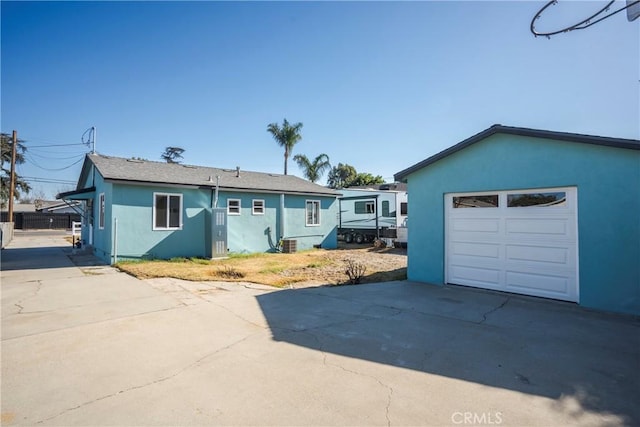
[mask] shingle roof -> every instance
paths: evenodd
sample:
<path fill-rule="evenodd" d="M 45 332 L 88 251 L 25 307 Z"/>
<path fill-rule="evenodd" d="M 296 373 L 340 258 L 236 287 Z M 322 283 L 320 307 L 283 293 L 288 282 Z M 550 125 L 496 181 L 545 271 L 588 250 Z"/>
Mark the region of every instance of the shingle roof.
<path fill-rule="evenodd" d="M 640 140 L 616 138 L 588 135 L 526 128 L 505 126 L 499 124 L 495 124 L 489 128 L 458 143 L 414 165 L 395 174 L 393 178 L 397 181 L 402 181 L 406 179 L 408 175 L 429 165 L 488 137 L 498 133 L 571 142 L 600 145 L 627 149 L 640 150 Z"/>
<path fill-rule="evenodd" d="M 179 164 L 137 160 L 106 156 L 97 154 L 90 154 L 86 156 L 84 171 L 88 161 L 93 163 L 99 172 L 106 180 L 177 185 L 182 185 L 202 187 L 216 187 L 216 177 L 219 177 L 219 189 L 224 190 L 243 190 L 336 196 L 340 194 L 336 191 L 310 182 L 295 176 L 239 170 L 239 177 L 236 169 L 225 169 Z"/>

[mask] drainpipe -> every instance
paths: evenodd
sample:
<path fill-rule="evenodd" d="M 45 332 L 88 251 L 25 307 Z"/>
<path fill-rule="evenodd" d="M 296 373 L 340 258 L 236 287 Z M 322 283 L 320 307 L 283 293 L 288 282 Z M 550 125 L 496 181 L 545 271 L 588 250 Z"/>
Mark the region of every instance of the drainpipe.
<path fill-rule="evenodd" d="M 114 220 L 114 226 L 113 235 L 114 243 L 113 247 L 114 257 L 114 264 L 118 263 L 117 262 L 117 252 L 118 250 L 117 241 L 118 221 L 116 217 Z"/>
<path fill-rule="evenodd" d="M 280 239 L 284 238 L 285 234 L 285 196 L 283 192 L 280 196 Z"/>
<path fill-rule="evenodd" d="M 212 207 L 217 208 L 218 206 L 219 186 L 220 175 L 216 176 L 216 185 L 215 189 L 214 206 Z"/>

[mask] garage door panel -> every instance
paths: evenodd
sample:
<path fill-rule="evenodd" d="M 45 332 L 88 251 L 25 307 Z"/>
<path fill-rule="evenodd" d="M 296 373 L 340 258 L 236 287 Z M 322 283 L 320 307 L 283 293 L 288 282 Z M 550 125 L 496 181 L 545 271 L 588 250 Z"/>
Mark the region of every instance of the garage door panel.
<path fill-rule="evenodd" d="M 568 265 L 570 258 L 570 252 L 569 248 L 565 247 L 539 246 L 521 245 L 512 245 L 506 244 L 506 261 L 523 261 L 529 263 L 548 263 L 553 264 Z"/>
<path fill-rule="evenodd" d="M 506 289 L 513 292 L 524 293 L 543 296 L 551 296 L 555 298 L 567 295 L 569 290 L 569 279 L 566 277 L 529 273 L 506 271 Z"/>
<path fill-rule="evenodd" d="M 501 272 L 499 269 L 495 269 L 480 267 L 476 267 L 465 265 L 453 265 L 451 268 L 452 278 L 451 276 L 452 283 L 477 285 L 482 284 L 488 285 L 489 284 L 498 287 L 501 281 L 500 278 Z"/>
<path fill-rule="evenodd" d="M 453 218 L 453 232 L 461 232 L 477 234 L 488 233 L 497 233 L 499 230 L 499 224 L 500 222 L 498 218 L 487 218 L 465 219 Z"/>
<path fill-rule="evenodd" d="M 498 206 L 487 208 L 457 208 L 452 202 L 454 197 L 466 199 L 487 193 L 460 193 L 445 195 L 445 202 L 447 207 L 446 262 L 446 280 L 450 283 L 578 302 L 577 211 L 577 189 L 567 187 L 555 189 L 497 191 Z M 527 200 L 526 193 L 533 194 L 559 192 L 566 193 L 566 201 L 561 205 L 519 207 L 507 205 L 508 196 L 514 192 L 525 195 L 522 199 Z M 535 197 L 529 198 L 535 202 Z"/>
<path fill-rule="evenodd" d="M 496 259 L 500 257 L 500 245 L 496 243 L 492 244 L 491 243 L 469 242 L 452 242 L 452 253 L 457 256 L 463 256 L 487 258 L 492 258 Z"/>
<path fill-rule="evenodd" d="M 532 235 L 553 236 L 567 236 L 569 233 L 568 219 L 539 218 L 538 219 L 530 218 L 506 218 L 506 230 L 508 235 L 524 234 L 528 236 Z"/>

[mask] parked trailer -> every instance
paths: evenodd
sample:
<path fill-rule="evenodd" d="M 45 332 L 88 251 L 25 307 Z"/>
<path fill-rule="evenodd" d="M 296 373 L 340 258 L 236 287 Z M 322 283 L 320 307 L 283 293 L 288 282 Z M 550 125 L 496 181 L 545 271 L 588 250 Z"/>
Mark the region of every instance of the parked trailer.
<path fill-rule="evenodd" d="M 408 202 L 407 191 L 386 189 L 384 185 L 374 189 L 345 189 L 341 190 L 342 195 L 339 199 L 339 223 L 338 234 L 347 243 L 359 243 L 372 242 L 376 239 L 384 239 L 395 244 L 400 236 L 406 236 L 406 230 Z M 398 233 L 401 228 L 405 229 Z"/>

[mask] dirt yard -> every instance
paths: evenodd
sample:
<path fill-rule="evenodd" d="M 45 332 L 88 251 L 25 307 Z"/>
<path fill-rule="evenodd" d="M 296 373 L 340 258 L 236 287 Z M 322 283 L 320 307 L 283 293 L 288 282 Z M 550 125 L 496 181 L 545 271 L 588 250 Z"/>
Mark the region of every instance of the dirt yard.
<path fill-rule="evenodd" d="M 360 283 L 370 283 L 405 279 L 407 262 L 406 249 L 389 248 L 381 249 L 359 245 L 344 245 L 338 250 L 310 250 L 292 254 L 270 253 L 233 255 L 223 260 L 188 259 L 182 258 L 164 261 L 122 262 L 116 267 L 140 279 L 167 277 L 196 281 L 226 281 L 251 282 L 280 287 L 291 286 L 296 288 L 310 286 L 347 284 L 350 280 L 346 272 L 350 262 L 352 271 L 361 276 Z"/>

